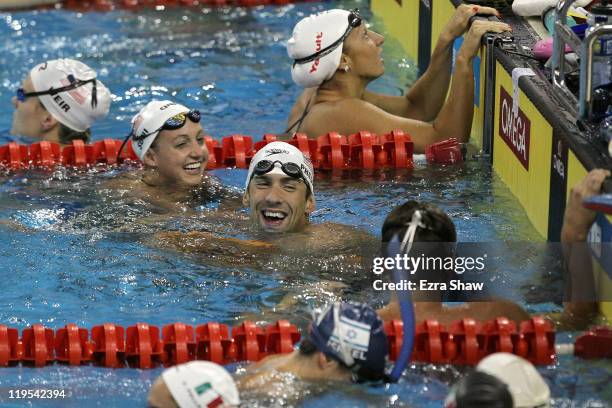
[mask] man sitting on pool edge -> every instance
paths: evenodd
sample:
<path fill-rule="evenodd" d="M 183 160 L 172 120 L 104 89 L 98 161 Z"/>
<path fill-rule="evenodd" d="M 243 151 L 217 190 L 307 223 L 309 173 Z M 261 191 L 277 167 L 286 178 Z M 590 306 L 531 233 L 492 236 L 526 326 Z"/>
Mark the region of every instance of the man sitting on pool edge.
<path fill-rule="evenodd" d="M 45 62 L 34 67 L 22 83 L 22 87 L 17 90 L 17 95 L 11 99 L 15 108 L 10 134 L 19 135 L 68 145 L 72 140 L 82 140 L 87 143 L 91 136 L 90 128 L 96 120 L 103 118 L 108 114 L 111 101 L 110 91 L 97 78 L 96 72 L 84 63 L 71 59 L 59 59 Z"/>

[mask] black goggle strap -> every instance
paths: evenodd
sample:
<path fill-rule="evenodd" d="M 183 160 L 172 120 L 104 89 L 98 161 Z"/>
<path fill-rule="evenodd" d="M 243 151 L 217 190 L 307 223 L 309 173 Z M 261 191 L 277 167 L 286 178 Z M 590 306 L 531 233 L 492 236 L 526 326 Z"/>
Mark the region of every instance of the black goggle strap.
<path fill-rule="evenodd" d="M 321 50 L 307 57 L 296 59 L 294 61 L 293 66 L 310 62 L 321 58 L 329 54 L 335 50 L 338 46 L 344 42 L 352 30 L 357 27 L 361 24 L 361 19 L 358 8 L 353 10 L 351 10 L 348 18 L 349 22 L 348 26 L 344 34 L 337 40 L 333 43 Z"/>
<path fill-rule="evenodd" d="M 130 133 L 124 140 L 117 153 L 116 160 L 118 162 L 120 162 L 120 155 L 122 151 L 126 145 L 129 139 L 132 135 L 132 133 Z"/>
<path fill-rule="evenodd" d="M 53 96 L 59 93 L 69 91 L 85 85 L 88 83 L 92 83 L 91 102 L 91 107 L 94 108 L 97 106 L 97 79 L 93 78 L 86 80 L 79 80 L 75 79 L 73 75 L 69 74 L 67 78 L 71 84 L 63 87 L 57 88 L 51 87 L 48 91 L 31 92 L 27 93 L 23 92 L 23 98 L 38 96 L 49 95 Z"/>

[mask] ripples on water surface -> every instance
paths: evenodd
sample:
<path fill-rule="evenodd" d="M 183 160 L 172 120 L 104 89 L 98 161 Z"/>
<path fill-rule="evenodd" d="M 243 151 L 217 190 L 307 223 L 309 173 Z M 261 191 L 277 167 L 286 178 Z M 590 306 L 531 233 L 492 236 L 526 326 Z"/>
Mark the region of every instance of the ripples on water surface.
<path fill-rule="evenodd" d="M 126 326 L 142 320 L 160 326 L 177 320 L 191 324 L 214 321 L 232 324 L 244 314 L 268 321 L 287 316 L 285 310 L 271 310 L 289 293 L 297 300 L 290 312 L 294 323 L 305 327 L 309 308 L 341 294 L 338 281 L 365 288 L 371 282 L 366 270 L 346 266 L 348 253 L 305 259 L 282 255 L 228 268 L 218 259 L 196 255 L 185 255 L 155 247 L 153 233 L 162 230 L 199 230 L 239 236 L 248 234 L 231 223 L 210 221 L 219 202 L 195 204 L 182 217 L 164 217 L 164 210 L 108 188 L 106 183 L 126 169 L 107 172 L 76 173 L 62 169 L 51 173 L 33 171 L 0 177 L 0 269 L 4 288 L 0 309 L 0 322 L 21 329 L 38 321 L 56 329 L 71 321 L 88 328 L 109 320 Z M 11 119 L 10 99 L 29 68 L 43 60 L 64 57 L 78 58 L 94 67 L 115 96 L 109 117 L 94 126 L 94 139 L 123 137 L 129 130 L 129 119 L 152 98 L 171 98 L 202 111 L 205 130 L 216 137 L 238 132 L 259 138 L 263 133 L 283 131 L 289 108 L 298 91 L 290 79 L 284 42 L 300 17 L 337 3 L 311 3 L 284 7 L 235 8 L 101 13 L 78 13 L 55 11 L 0 14 L 0 107 L 0 144 L 16 139 L 8 135 Z M 410 198 L 433 202 L 447 211 L 456 222 L 460 241 L 541 241 L 507 188 L 491 172 L 489 164 L 472 161 L 461 167 L 426 167 L 422 163 L 411 173 L 379 175 L 370 178 L 318 179 L 317 184 L 317 210 L 312 217 L 314 223 L 334 222 L 358 226 L 371 234 L 375 244 L 382 220 L 394 206 Z M 147 371 L 55 366 L 42 369 L 20 368 L 0 369 L 0 388 L 18 385 L 70 389 L 74 395 L 61 406 L 142 406 L 150 384 L 161 370 Z M 287 387 L 299 388 L 307 407 L 348 406 L 439 406 L 449 384 L 459 375 L 455 368 L 417 367 L 407 373 L 400 384 L 377 388 L 348 385 L 328 391 L 287 383 Z M 610 377 L 610 366 L 563 359 L 560 366 L 541 370 L 552 383 L 557 406 L 601 406 L 611 399 L 602 379 Z M 403 58 L 396 41 L 388 39 L 384 50 L 387 75 L 373 85 L 376 90 L 397 94 L 416 74 L 411 62 Z M 219 170 L 211 173 L 232 189 L 226 192 L 230 200 L 238 201 L 246 172 L 242 170 Z M 272 400 L 258 402 L 246 394 L 247 406 L 294 405 L 294 401 L 280 394 Z M 347 292 L 354 298 L 375 300 L 371 290 Z M 366 1 L 345 1 L 340 6 L 367 8 Z M 532 279 L 522 275 L 515 297 L 521 298 L 520 286 Z M 1 406 L 11 406 L 3 393 Z M 374 29 L 385 30 L 373 19 Z M 528 308 L 548 308 L 539 303 Z"/>

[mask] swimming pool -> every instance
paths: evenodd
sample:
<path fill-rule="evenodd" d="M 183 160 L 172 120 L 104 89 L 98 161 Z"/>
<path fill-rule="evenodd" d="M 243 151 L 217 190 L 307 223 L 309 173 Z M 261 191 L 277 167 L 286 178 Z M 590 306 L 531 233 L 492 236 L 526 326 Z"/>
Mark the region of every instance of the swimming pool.
<path fill-rule="evenodd" d="M 321 280 L 339 281 L 359 287 L 364 271 L 347 267 L 343 254 L 318 257 L 277 256 L 254 264 L 225 266 L 206 256 L 182 254 L 154 247 L 154 233 L 161 230 L 211 230 L 239 236 L 249 232 L 209 218 L 217 203 L 196 205 L 183 217 L 163 218 L 164 210 L 109 190 L 104 183 L 124 170 L 106 172 L 40 171 L 20 172 L 0 179 L 0 219 L 15 221 L 28 228 L 0 225 L 0 269 L 6 291 L 0 302 L 0 323 L 21 329 L 38 322 L 57 329 L 70 322 L 89 328 L 107 321 L 127 326 L 143 321 L 159 326 L 177 321 L 195 325 L 213 320 L 233 326 L 243 315 L 261 315 L 265 322 L 292 315 L 292 322 L 304 328 L 310 305 L 319 305 L 338 292 L 327 287 L 304 291 Z M 41 60 L 62 57 L 76 57 L 95 68 L 115 96 L 109 117 L 93 127 L 94 139 L 120 138 L 128 132 L 128 121 L 152 96 L 169 98 L 202 109 L 204 130 L 218 138 L 235 132 L 260 137 L 263 133 L 282 131 L 289 107 L 298 91 L 290 79 L 284 42 L 295 22 L 309 12 L 335 6 L 368 8 L 366 1 L 342 1 L 279 7 L 237 8 L 98 13 L 78 13 L 55 11 L 0 14 L 0 64 L 3 74 L 0 89 L 0 106 L 6 106 L 0 118 L 0 145 L 14 139 L 7 134 L 11 119 L 9 100 L 29 68 Z M 386 174 L 371 180 L 321 178 L 317 183 L 318 210 L 312 216 L 314 223 L 337 222 L 357 226 L 376 236 L 389 210 L 409 198 L 431 201 L 450 213 L 458 228 L 459 240 L 489 242 L 510 240 L 532 242 L 541 240 L 506 187 L 492 173 L 487 161 L 473 160 L 460 167 L 427 167 L 420 161 L 412 172 Z M 24 401 L 7 400 L 7 388 L 67 388 L 73 395 L 64 401 L 40 402 L 44 406 L 143 406 L 150 384 L 161 371 L 88 367 L 53 366 L 37 369 L 27 367 L 0 369 L 0 406 L 24 406 Z M 300 390 L 305 406 L 439 406 L 449 384 L 459 375 L 455 368 L 420 366 L 409 370 L 399 384 L 375 389 L 350 385 L 325 391 L 314 387 Z M 558 366 L 540 369 L 551 383 L 556 406 L 607 406 L 612 398 L 607 387 L 612 370 L 608 362 L 591 363 L 563 357 Z M 394 41 L 387 40 L 384 51 L 388 74 L 375 84 L 378 90 L 396 94 L 416 72 Z M 212 173 L 234 189 L 237 198 L 247 172 L 242 170 L 217 170 Z M 287 293 L 298 296 L 297 311 L 270 311 Z M 294 405 L 279 395 L 272 401 L 258 402 L 246 394 L 245 406 Z M 374 299 L 372 291 L 348 290 L 346 296 L 355 299 Z M 540 312 L 557 307 L 544 301 L 526 306 Z M 353 255 L 359 246 L 347 245 L 343 253 Z M 513 296 L 520 299 L 525 295 L 517 288 Z M 522 279 L 532 281 L 526 271 Z"/>

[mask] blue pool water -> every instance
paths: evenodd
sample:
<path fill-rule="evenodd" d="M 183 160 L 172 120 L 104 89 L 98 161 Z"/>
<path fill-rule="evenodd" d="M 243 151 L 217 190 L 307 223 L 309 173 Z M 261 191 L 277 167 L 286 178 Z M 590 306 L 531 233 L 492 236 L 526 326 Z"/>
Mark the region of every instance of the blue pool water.
<path fill-rule="evenodd" d="M 127 170 L 77 172 L 60 169 L 54 172 L 32 171 L 0 176 L 0 275 L 4 289 L 0 298 L 0 323 L 21 329 L 38 322 L 56 329 L 70 322 L 89 328 L 107 321 L 127 326 L 143 321 L 159 326 L 177 321 L 195 325 L 212 320 L 233 325 L 246 315 L 267 323 L 285 316 L 304 329 L 310 308 L 342 294 L 326 281 L 348 284 L 345 297 L 383 302 L 368 289 L 370 273 L 346 258 L 358 254 L 364 243 L 347 243 L 338 253 L 311 255 L 282 254 L 251 262 L 228 265 L 209 254 L 184 254 L 158 247 L 155 233 L 164 230 L 205 230 L 240 236 L 249 234 L 241 225 L 213 219 L 215 205 L 196 204 L 181 216 L 164 217 L 164 210 L 109 189 L 108 182 Z M 11 121 L 10 99 L 30 67 L 42 60 L 63 57 L 78 58 L 95 68 L 114 96 L 110 116 L 93 127 L 94 139 L 123 137 L 129 129 L 129 119 L 152 98 L 172 98 L 202 111 L 205 130 L 216 138 L 236 132 L 260 138 L 263 133 L 283 131 L 288 110 L 298 91 L 290 79 L 284 43 L 296 21 L 308 13 L 333 6 L 360 7 L 368 15 L 366 1 L 344 1 L 246 9 L 238 8 L 97 13 L 53 11 L 0 14 L 0 107 L 0 144 L 16 139 L 8 134 Z M 378 175 L 371 179 L 322 177 L 317 183 L 317 210 L 312 217 L 314 223 L 336 222 L 356 226 L 372 235 L 366 244 L 376 242 L 381 223 L 392 208 L 410 198 L 434 202 L 450 214 L 458 227 L 459 241 L 485 242 L 514 241 L 533 243 L 541 240 L 514 198 L 485 161 L 472 160 L 458 167 L 427 167 L 421 160 L 412 172 Z M 148 389 L 160 371 L 53 366 L 39 369 L 25 367 L 0 369 L 0 406 L 22 407 L 33 402 L 8 400 L 8 390 L 14 388 L 49 388 L 69 390 L 70 397 L 61 401 L 35 401 L 42 406 L 144 406 Z M 245 406 L 394 406 L 437 407 L 460 372 L 454 367 L 413 366 L 396 385 L 374 388 L 351 385 L 331 389 L 303 388 L 300 403 L 278 396 L 264 401 L 245 394 Z M 540 368 L 551 384 L 556 407 L 606 407 L 612 398 L 608 385 L 612 370 L 610 363 L 589 363 L 564 356 L 556 366 Z M 384 52 L 387 75 L 374 84 L 375 90 L 397 94 L 415 75 L 415 68 L 392 39 L 386 40 Z M 537 313 L 559 309 L 543 296 L 527 303 L 524 287 L 541 288 L 542 283 L 520 264 L 510 266 L 513 282 L 508 295 Z M 218 170 L 211 173 L 230 188 L 229 200 L 238 200 L 245 176 L 245 170 Z M 292 309 L 271 310 L 288 294 L 298 299 Z M 374 29 L 384 33 L 384 28 L 373 18 Z M 236 219 L 244 218 L 244 211 L 237 210 Z M 561 334 L 561 338 L 570 339 L 573 334 Z"/>

